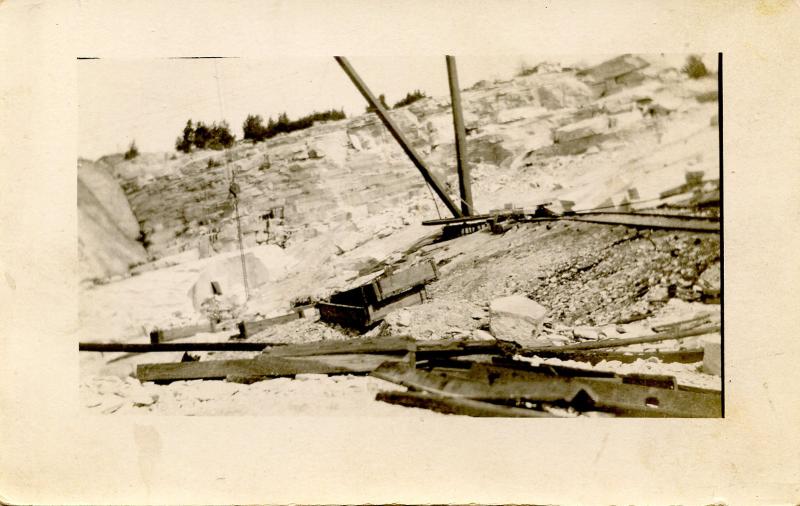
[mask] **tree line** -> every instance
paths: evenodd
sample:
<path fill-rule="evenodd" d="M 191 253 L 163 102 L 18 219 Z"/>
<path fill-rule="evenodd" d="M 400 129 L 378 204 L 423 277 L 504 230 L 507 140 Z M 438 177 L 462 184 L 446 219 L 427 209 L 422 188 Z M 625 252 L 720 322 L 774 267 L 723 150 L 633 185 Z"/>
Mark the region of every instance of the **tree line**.
<path fill-rule="evenodd" d="M 195 149 L 206 149 L 221 150 L 232 146 L 235 141 L 235 135 L 232 134 L 228 125 L 224 120 L 218 124 L 215 122 L 208 126 L 200 120 L 195 126 L 190 118 L 183 130 L 183 134 L 176 139 L 175 149 L 187 153 Z"/>
<path fill-rule="evenodd" d="M 309 128 L 317 121 L 333 121 L 346 119 L 346 115 L 343 109 L 332 109 L 319 112 L 315 111 L 292 121 L 285 112 L 278 115 L 276 119 L 269 117 L 265 126 L 262 115 L 249 114 L 242 125 L 243 139 L 255 142 L 260 142 L 282 133 L 288 133 Z M 176 150 L 186 153 L 190 152 L 194 149 L 206 149 L 221 150 L 232 146 L 237 138 L 231 132 L 229 126 L 225 121 L 208 125 L 201 121 L 195 123 L 190 118 L 186 124 L 181 135 L 176 138 L 175 145 Z M 415 90 L 406 94 L 404 98 L 393 105 L 394 109 L 408 105 L 427 96 L 421 90 Z M 390 109 L 386 102 L 385 97 L 382 93 L 379 99 L 383 108 Z M 374 112 L 371 108 L 367 106 L 367 112 Z"/>
<path fill-rule="evenodd" d="M 281 133 L 289 133 L 295 131 L 309 128 L 317 121 L 332 121 L 346 119 L 346 115 L 343 109 L 341 110 L 332 109 L 325 111 L 312 113 L 295 120 L 290 120 L 288 116 L 285 112 L 278 115 L 277 120 L 269 117 L 266 125 L 264 125 L 263 118 L 259 115 L 248 115 L 242 126 L 244 139 L 259 142 L 277 135 Z"/>

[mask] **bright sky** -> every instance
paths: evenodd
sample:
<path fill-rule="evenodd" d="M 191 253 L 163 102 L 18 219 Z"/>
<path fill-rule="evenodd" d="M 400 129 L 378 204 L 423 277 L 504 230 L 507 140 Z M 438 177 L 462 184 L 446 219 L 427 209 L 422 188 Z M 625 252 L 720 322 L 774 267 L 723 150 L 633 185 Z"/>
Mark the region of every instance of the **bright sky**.
<path fill-rule="evenodd" d="M 202 59 L 82 60 L 78 62 L 79 115 L 79 156 L 91 159 L 124 151 L 133 139 L 141 152 L 173 151 L 176 137 L 180 135 L 188 118 L 209 123 L 225 118 L 238 139 L 242 137 L 241 125 L 248 114 L 259 114 L 266 120 L 284 111 L 293 119 L 316 110 L 343 108 L 349 117 L 363 113 L 367 104 L 333 58 L 282 58 L 269 59 Z M 449 94 L 444 56 L 393 57 L 390 62 L 380 57 L 349 57 L 349 61 L 375 94 L 385 93 L 389 106 L 404 97 L 407 92 L 420 88 L 430 96 L 445 96 Z M 592 64 L 602 61 L 610 56 L 529 55 L 503 57 L 456 56 L 460 85 L 464 89 L 481 79 L 511 78 L 523 63 L 531 65 L 547 60 L 569 65 L 581 62 Z"/>

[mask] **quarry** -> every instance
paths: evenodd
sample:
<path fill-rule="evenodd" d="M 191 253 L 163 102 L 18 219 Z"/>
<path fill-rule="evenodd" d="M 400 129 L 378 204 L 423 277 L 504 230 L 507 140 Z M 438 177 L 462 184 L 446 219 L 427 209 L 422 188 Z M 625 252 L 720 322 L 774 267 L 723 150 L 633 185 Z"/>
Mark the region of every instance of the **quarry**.
<path fill-rule="evenodd" d="M 205 415 L 593 417 L 633 416 L 716 417 L 723 416 L 720 113 L 718 73 L 695 76 L 654 56 L 625 54 L 582 69 L 546 61 L 509 80 L 481 81 L 389 110 L 376 103 L 376 112 L 330 121 L 256 142 L 238 140 L 229 148 L 78 159 L 78 244 L 80 263 L 80 397 L 83 409 L 98 414 Z M 339 63 L 358 88 L 360 80 L 345 58 Z"/>

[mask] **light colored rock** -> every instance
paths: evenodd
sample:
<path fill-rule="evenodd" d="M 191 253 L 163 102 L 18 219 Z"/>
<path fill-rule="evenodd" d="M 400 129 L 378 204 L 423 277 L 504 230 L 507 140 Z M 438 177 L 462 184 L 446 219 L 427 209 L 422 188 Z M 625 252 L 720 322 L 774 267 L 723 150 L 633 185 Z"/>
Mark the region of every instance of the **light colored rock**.
<path fill-rule="evenodd" d="M 533 345 L 532 342 L 536 340 L 547 312 L 546 308 L 526 297 L 518 295 L 514 295 L 493 300 L 490 305 L 490 329 L 493 336 L 498 339 L 514 341 L 524 345 Z"/>
<path fill-rule="evenodd" d="M 133 395 L 130 399 L 134 406 L 148 406 L 153 404 L 157 401 L 158 397 L 142 392 Z"/>
<path fill-rule="evenodd" d="M 78 215 L 78 241 L 79 263 L 82 279 L 103 278 L 117 274 L 126 273 L 131 266 L 147 261 L 147 254 L 140 243 L 129 237 L 130 228 L 120 216 L 132 215 L 126 201 L 117 209 L 107 210 L 111 203 L 101 201 L 79 177 L 77 185 Z"/>
<path fill-rule="evenodd" d="M 624 75 L 644 68 L 648 66 L 649 62 L 638 56 L 626 54 L 608 60 L 586 70 L 583 73 L 593 80 L 599 82 L 617 78 Z"/>
<path fill-rule="evenodd" d="M 599 334 L 598 330 L 592 327 L 575 327 L 572 332 L 573 332 L 573 336 L 577 339 L 595 340 L 599 339 Z"/>
<path fill-rule="evenodd" d="M 609 121 L 607 117 L 603 115 L 576 122 L 560 128 L 556 129 L 554 133 L 554 141 L 561 143 L 566 142 L 596 135 L 604 134 L 608 131 Z"/>
<path fill-rule="evenodd" d="M 405 310 L 400 310 L 397 314 L 395 323 L 399 326 L 407 327 L 411 325 L 411 315 L 409 311 Z"/>
<path fill-rule="evenodd" d="M 475 329 L 472 334 L 472 338 L 476 340 L 483 340 L 494 341 L 495 337 L 490 333 L 484 330 L 479 329 Z"/>
<path fill-rule="evenodd" d="M 663 302 L 669 300 L 669 296 L 668 289 L 663 286 L 658 286 L 652 288 L 647 292 L 646 299 L 651 302 Z"/>
<path fill-rule="evenodd" d="M 712 298 L 719 297 L 721 290 L 721 277 L 720 262 L 716 262 L 703 271 L 699 278 L 698 283 L 702 289 L 704 295 Z"/>
<path fill-rule="evenodd" d="M 721 340 L 721 335 L 715 334 L 715 335 L 706 337 L 701 340 L 704 352 L 703 364 L 702 368 L 704 373 L 720 376 L 722 370 L 721 349 L 722 345 Z"/>
<path fill-rule="evenodd" d="M 201 272 L 196 281 L 188 293 L 195 309 L 199 310 L 203 302 L 213 297 L 211 282 L 216 281 L 221 286 L 223 296 L 244 292 L 241 257 L 237 254 L 233 254 L 221 259 L 213 263 Z M 266 283 L 269 279 L 269 274 L 262 261 L 249 251 L 244 257 L 247 276 L 248 288 L 254 289 Z"/>

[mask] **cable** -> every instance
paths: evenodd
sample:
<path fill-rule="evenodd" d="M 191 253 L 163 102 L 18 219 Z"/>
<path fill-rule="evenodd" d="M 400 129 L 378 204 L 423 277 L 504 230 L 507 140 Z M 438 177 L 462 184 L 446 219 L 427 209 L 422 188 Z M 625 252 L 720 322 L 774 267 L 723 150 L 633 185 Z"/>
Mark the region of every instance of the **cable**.
<path fill-rule="evenodd" d="M 426 186 L 428 189 L 431 197 L 434 203 L 439 219 L 442 219 L 441 214 L 438 207 L 438 204 L 432 190 L 430 185 L 426 181 Z"/>
<path fill-rule="evenodd" d="M 229 192 L 233 199 L 237 229 L 237 234 L 243 278 L 243 285 L 245 293 L 245 302 L 249 301 L 250 295 L 244 250 L 242 233 L 241 222 L 238 204 L 238 195 L 239 191 L 238 186 L 235 181 L 235 168 L 230 169 L 230 183 Z M 214 64 L 217 93 L 221 118 L 225 118 L 224 111 L 224 107 L 221 95 L 217 62 L 215 60 Z M 225 151 L 225 168 L 227 173 L 229 168 L 229 150 L 226 146 Z"/>

